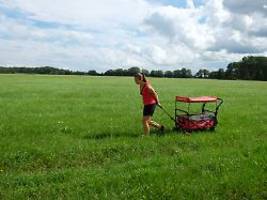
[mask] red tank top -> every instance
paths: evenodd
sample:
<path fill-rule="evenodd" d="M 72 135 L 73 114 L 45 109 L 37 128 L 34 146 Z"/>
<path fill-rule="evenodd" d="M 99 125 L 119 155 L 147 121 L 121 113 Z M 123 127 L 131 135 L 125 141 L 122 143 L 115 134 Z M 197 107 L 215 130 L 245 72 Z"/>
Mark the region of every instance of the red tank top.
<path fill-rule="evenodd" d="M 142 95 L 143 100 L 143 104 L 145 105 L 156 104 L 156 100 L 154 96 L 149 92 L 148 84 L 146 84 L 142 87 L 144 88 L 141 88 L 140 94 Z"/>

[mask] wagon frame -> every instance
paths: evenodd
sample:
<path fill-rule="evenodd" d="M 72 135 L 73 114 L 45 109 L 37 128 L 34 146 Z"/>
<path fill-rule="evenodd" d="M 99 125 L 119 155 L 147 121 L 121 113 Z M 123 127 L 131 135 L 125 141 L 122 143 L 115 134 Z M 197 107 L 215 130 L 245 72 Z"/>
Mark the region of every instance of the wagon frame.
<path fill-rule="evenodd" d="M 218 121 L 217 117 L 219 109 L 223 102 L 221 98 L 213 96 L 190 97 L 181 96 L 176 96 L 175 101 L 175 129 L 178 130 L 185 132 L 199 131 L 206 130 L 214 131 L 218 123 Z M 191 113 L 190 108 L 191 104 L 202 104 L 201 109 L 201 111 L 197 113 Z M 215 108 L 212 110 L 206 109 L 206 104 L 215 104 Z M 179 106 L 181 102 L 182 103 L 187 103 L 187 109 L 183 109 Z"/>

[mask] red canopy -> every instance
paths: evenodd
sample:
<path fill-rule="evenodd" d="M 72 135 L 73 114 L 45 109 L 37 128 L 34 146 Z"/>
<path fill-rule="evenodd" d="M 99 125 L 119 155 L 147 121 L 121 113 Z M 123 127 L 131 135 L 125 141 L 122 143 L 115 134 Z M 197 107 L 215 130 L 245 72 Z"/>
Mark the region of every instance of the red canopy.
<path fill-rule="evenodd" d="M 213 102 L 217 102 L 218 98 L 216 97 L 210 96 L 194 97 L 188 97 L 180 96 L 176 96 L 176 101 L 188 103 L 202 103 Z"/>

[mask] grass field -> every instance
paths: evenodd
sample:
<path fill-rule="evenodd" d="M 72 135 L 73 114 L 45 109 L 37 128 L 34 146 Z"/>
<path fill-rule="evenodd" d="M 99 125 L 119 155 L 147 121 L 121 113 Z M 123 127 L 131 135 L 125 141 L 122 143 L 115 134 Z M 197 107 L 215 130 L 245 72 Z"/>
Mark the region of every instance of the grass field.
<path fill-rule="evenodd" d="M 222 97 L 225 101 L 219 113 L 219 125 L 214 133 L 206 132 L 193 134 L 188 136 L 172 132 L 173 123 L 161 110 L 156 110 L 155 119 L 168 127 L 166 135 L 161 137 L 154 134 L 149 137 L 143 138 L 141 125 L 142 107 L 139 91 L 132 78 L 102 77 L 15 75 L 0 75 L 0 199 L 267 199 L 267 82 L 178 79 L 150 79 L 158 92 L 162 104 L 172 113 L 174 109 L 174 95 L 187 95 L 191 96 L 206 95 L 216 95 Z"/>

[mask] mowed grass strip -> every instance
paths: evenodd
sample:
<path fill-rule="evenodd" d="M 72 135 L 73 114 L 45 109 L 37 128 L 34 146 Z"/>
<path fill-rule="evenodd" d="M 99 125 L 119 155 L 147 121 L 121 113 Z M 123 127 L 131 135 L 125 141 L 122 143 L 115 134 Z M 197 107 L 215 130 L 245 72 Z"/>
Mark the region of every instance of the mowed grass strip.
<path fill-rule="evenodd" d="M 266 82 L 238 81 L 200 80 L 190 79 L 150 79 L 159 94 L 162 103 L 172 114 L 174 110 L 174 96 L 179 95 L 197 96 L 202 95 L 215 95 L 222 97 L 225 101 L 219 114 L 219 124 L 215 133 L 208 132 L 196 133 L 189 137 L 171 131 L 174 123 L 158 109 L 155 114 L 155 119 L 168 127 L 165 136 L 158 137 L 155 130 L 151 137 L 142 138 L 142 127 L 141 123 L 142 107 L 139 91 L 132 78 L 110 77 L 11 75 L 0 75 L 0 82 L 0 151 L 0 199 L 52 199 L 56 198 L 73 199 L 81 198 L 92 199 L 267 199 L 267 178 L 266 159 L 267 155 L 266 134 L 267 110 L 266 106 L 267 92 L 267 86 Z"/>

